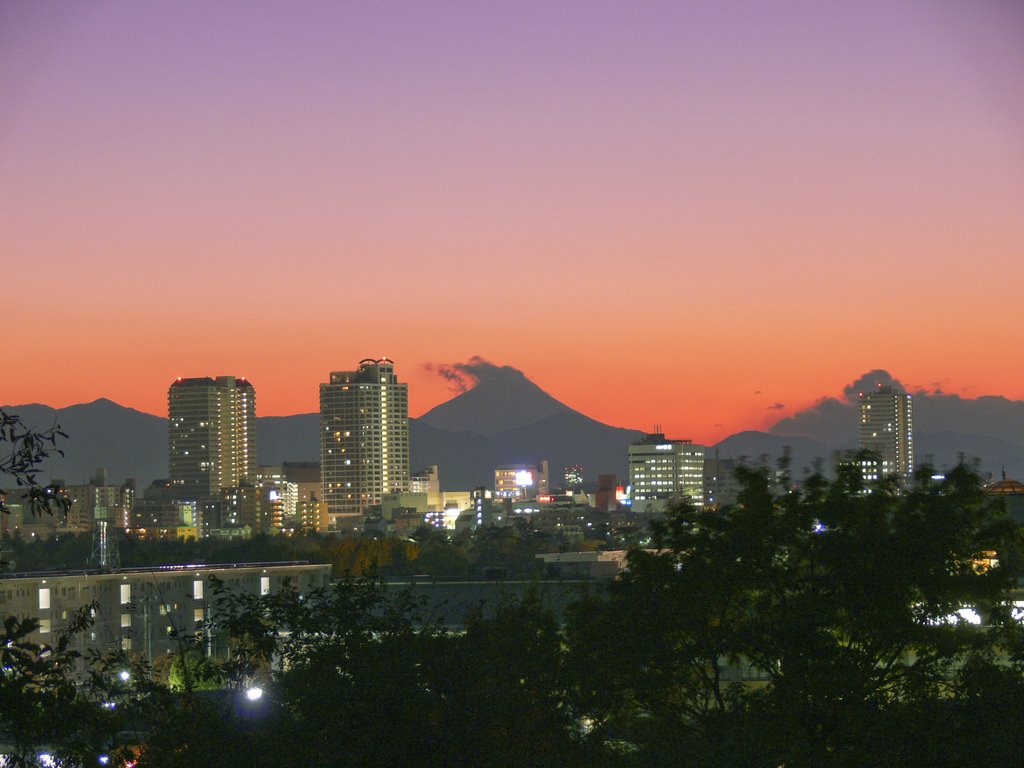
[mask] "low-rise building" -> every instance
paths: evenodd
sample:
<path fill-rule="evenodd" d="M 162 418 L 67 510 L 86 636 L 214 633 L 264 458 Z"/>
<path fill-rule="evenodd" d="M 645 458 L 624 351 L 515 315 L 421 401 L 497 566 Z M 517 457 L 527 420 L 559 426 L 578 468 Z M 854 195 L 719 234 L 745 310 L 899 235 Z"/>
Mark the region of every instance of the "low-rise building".
<path fill-rule="evenodd" d="M 329 585 L 330 565 L 290 562 L 282 563 L 166 566 L 99 571 L 94 570 L 42 572 L 7 576 L 0 580 L 0 614 L 37 619 L 39 628 L 27 638 L 31 642 L 53 645 L 81 611 L 90 613 L 92 624 L 88 629 L 73 636 L 71 647 L 79 652 L 118 649 L 142 653 L 148 661 L 178 650 L 178 638 L 194 634 L 200 624 L 215 615 L 216 605 L 210 589 L 211 579 L 216 578 L 229 590 L 257 595 L 269 594 L 288 587 L 305 592 Z M 222 655 L 226 649 L 217 634 L 206 632 L 204 639 L 208 655 Z"/>
<path fill-rule="evenodd" d="M 509 465 L 503 465 L 496 468 L 494 476 L 494 487 L 495 495 L 500 498 L 521 499 L 534 498 L 538 495 L 548 494 L 549 485 L 549 471 L 548 462 L 546 458 L 536 465 L 525 464 Z"/>
<path fill-rule="evenodd" d="M 594 551 L 548 553 L 536 555 L 537 560 L 542 564 L 544 575 L 549 578 L 617 578 L 626 567 L 626 550 Z"/>

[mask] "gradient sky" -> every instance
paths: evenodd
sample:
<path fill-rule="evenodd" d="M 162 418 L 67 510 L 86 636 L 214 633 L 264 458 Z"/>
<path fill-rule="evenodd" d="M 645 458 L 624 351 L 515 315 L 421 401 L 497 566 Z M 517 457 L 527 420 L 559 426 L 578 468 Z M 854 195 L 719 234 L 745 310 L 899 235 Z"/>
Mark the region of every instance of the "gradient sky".
<path fill-rule="evenodd" d="M 709 442 L 806 407 L 873 368 L 884 368 L 914 387 L 1024 398 L 1024 86 L 1024 4 L 1018 2 L 566 2 L 0 2 L 0 242 L 5 304 L 0 403 L 42 402 L 58 407 L 102 397 L 165 415 L 167 386 L 177 376 L 235 374 L 253 380 L 261 416 L 316 411 L 319 381 L 367 356 L 390 356 L 409 385 L 413 416 L 453 395 L 429 365 L 481 357 L 518 368 L 560 400 L 602 421 Z"/>

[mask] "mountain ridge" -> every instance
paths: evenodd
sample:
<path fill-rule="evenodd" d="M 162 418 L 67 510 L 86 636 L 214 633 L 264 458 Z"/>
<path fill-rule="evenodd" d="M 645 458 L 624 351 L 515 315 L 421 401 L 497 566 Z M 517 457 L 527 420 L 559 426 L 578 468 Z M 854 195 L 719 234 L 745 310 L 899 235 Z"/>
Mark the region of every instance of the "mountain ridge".
<path fill-rule="evenodd" d="M 476 359 L 449 374 L 465 391 L 410 422 L 410 468 L 413 472 L 437 463 L 443 489 L 462 490 L 493 483 L 493 468 L 502 464 L 549 460 L 552 484 L 557 486 L 562 466 L 581 463 L 590 481 L 599 473 L 613 473 L 625 480 L 627 447 L 645 432 L 604 424 L 551 397 L 518 370 Z M 122 405 L 106 397 L 58 409 L 38 403 L 2 407 L 22 417 L 27 425 L 43 429 L 59 424 L 68 437 L 58 445 L 66 455 L 50 454 L 43 476 L 73 484 L 83 483 L 102 465 L 113 481 L 136 477 L 141 489 L 152 480 L 167 476 L 167 419 Z M 938 469 L 954 465 L 962 453 L 968 458 L 981 457 L 980 468 L 994 475 L 1005 469 L 1013 477 L 1024 478 L 1024 402 L 993 396 L 971 400 L 941 393 L 915 394 L 916 452 L 919 463 L 929 458 Z M 775 459 L 787 448 L 795 471 L 810 470 L 820 461 L 827 467 L 832 450 L 856 447 L 856 388 L 887 372 L 875 370 L 847 386 L 843 398 L 824 398 L 811 408 L 780 420 L 765 431 L 743 430 L 709 446 L 709 456 L 758 460 L 763 456 Z M 275 465 L 287 461 L 318 460 L 319 414 L 257 417 L 257 448 L 260 464 Z M 968 425 L 980 425 L 998 434 L 962 430 Z M 922 429 L 925 423 L 962 429 Z"/>

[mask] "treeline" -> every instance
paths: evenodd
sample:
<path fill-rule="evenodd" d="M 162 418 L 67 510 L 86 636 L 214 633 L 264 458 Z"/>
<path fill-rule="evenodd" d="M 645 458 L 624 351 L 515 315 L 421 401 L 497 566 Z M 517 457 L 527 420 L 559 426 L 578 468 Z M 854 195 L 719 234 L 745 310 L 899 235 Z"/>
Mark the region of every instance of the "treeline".
<path fill-rule="evenodd" d="M 450 536 L 443 531 L 425 526 L 406 539 L 393 537 L 314 535 L 259 535 L 249 539 L 227 540 L 222 539 L 176 540 L 143 539 L 116 534 L 115 546 L 120 567 L 147 567 L 169 564 L 287 561 L 304 560 L 316 563 L 331 563 L 333 577 L 376 575 L 385 578 L 398 578 L 424 574 L 442 577 L 465 577 L 482 578 L 490 569 L 501 568 L 511 576 L 528 576 L 539 571 L 536 555 L 552 550 L 549 537 L 517 526 L 502 528 L 483 528 Z M 56 536 L 45 540 L 25 540 L 18 536 L 5 536 L 0 545 L 0 559 L 20 572 L 85 568 L 90 566 L 94 543 L 90 534 Z M 596 542 L 584 542 L 582 546 L 596 546 Z"/>
<path fill-rule="evenodd" d="M 460 628 L 435 626 L 409 596 L 392 597 L 373 579 L 347 579 L 314 594 L 237 595 L 214 589 L 216 623 L 205 629 L 227 643 L 228 659 L 204 659 L 204 636 L 181 637 L 181 652 L 168 681 L 158 680 L 140 659 L 121 654 L 94 658 L 89 686 L 69 689 L 61 669 L 62 649 L 23 652 L 18 625 L 9 623 L 0 693 L 8 734 L 25 734 L 76 764 L 94 764 L 100 754 L 131 756 L 139 766 L 592 766 L 809 767 L 1013 765 L 1024 746 L 1024 633 L 1013 601 L 1022 535 L 970 469 L 960 466 L 939 483 L 923 472 L 908 492 L 883 484 L 868 495 L 852 473 L 832 483 L 818 476 L 780 486 L 763 471 L 743 471 L 739 503 L 714 513 L 677 508 L 654 528 L 655 547 L 632 552 L 624 576 L 582 596 L 558 616 L 537 597 L 477 608 Z"/>

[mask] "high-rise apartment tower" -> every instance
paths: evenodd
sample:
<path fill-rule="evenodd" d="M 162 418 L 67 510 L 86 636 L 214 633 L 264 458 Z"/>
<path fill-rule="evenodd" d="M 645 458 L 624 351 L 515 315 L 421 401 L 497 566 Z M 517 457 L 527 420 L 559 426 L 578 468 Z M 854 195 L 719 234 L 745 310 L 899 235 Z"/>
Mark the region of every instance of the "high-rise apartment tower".
<path fill-rule="evenodd" d="M 331 372 L 329 382 L 320 384 L 321 469 L 324 501 L 333 527 L 337 528 L 345 517 L 354 518 L 380 502 L 383 494 L 409 490 L 408 385 L 398 382 L 393 361 L 382 358 L 361 360 L 358 370 Z"/>
<path fill-rule="evenodd" d="M 859 448 L 876 453 L 881 461 L 880 471 L 883 476 L 896 475 L 905 480 L 912 476 L 914 468 L 913 425 L 913 409 L 912 396 L 891 386 L 879 386 L 875 389 L 859 394 Z"/>
<path fill-rule="evenodd" d="M 175 497 L 194 500 L 217 497 L 223 488 L 254 482 L 256 477 L 255 393 L 252 384 L 243 378 L 222 376 L 215 378 L 180 378 L 171 384 L 168 395 L 169 472 Z"/>

